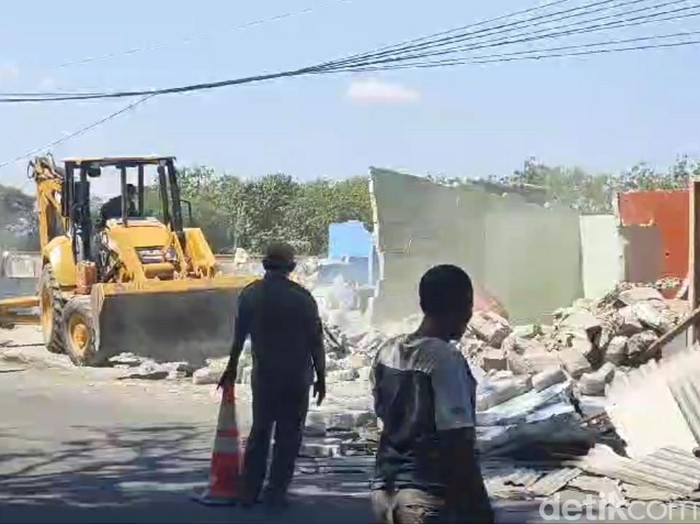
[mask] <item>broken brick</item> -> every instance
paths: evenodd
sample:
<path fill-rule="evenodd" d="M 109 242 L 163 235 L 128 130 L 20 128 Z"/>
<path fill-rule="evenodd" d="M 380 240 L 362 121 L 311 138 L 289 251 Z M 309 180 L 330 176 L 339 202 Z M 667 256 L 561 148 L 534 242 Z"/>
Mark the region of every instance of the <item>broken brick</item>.
<path fill-rule="evenodd" d="M 560 350 L 558 353 L 559 358 L 565 370 L 574 378 L 578 378 L 585 373 L 591 371 L 591 364 L 581 353 L 572 348 L 568 347 Z"/>
<path fill-rule="evenodd" d="M 492 347 L 499 348 L 505 339 L 512 331 L 510 326 L 504 318 L 492 312 L 482 311 L 474 314 L 469 325 L 471 330 L 482 340 Z"/>

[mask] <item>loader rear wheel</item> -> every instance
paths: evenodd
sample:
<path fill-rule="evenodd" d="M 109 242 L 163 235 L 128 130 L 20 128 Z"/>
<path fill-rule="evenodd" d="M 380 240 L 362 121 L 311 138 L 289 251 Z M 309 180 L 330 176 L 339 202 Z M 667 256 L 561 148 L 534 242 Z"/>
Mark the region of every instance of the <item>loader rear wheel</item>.
<path fill-rule="evenodd" d="M 39 290 L 41 323 L 45 346 L 51 353 L 65 353 L 62 333 L 62 317 L 65 301 L 61 292 L 60 286 L 54 275 L 53 271 L 50 265 L 46 265 L 43 269 L 39 284 Z"/>
<path fill-rule="evenodd" d="M 74 364 L 78 366 L 93 366 L 98 365 L 96 337 L 93 322 L 93 313 L 89 296 L 75 296 L 68 301 L 63 312 L 63 336 L 66 352 Z"/>

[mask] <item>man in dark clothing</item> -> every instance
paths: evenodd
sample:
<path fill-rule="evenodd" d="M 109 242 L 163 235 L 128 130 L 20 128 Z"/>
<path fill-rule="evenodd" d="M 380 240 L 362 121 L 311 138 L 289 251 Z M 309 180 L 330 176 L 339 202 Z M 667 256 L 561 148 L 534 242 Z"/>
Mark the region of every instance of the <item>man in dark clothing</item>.
<path fill-rule="evenodd" d="M 122 198 L 120 194 L 108 200 L 100 209 L 100 218 L 98 228 L 104 228 L 108 219 L 117 219 L 122 218 Z M 127 216 L 137 216 L 138 214 L 135 201 L 137 192 L 136 187 L 132 184 L 127 184 L 127 195 L 128 207 Z"/>
<path fill-rule="evenodd" d="M 473 290 L 470 278 L 462 269 L 448 264 L 434 267 L 424 274 L 419 284 L 420 305 L 425 317 L 416 333 L 392 339 L 379 348 L 372 370 L 373 389 L 376 413 L 383 423 L 373 479 L 373 505 L 378 523 L 407 524 L 422 524 L 442 522 L 493 522 L 493 513 L 484 485 L 475 450 L 475 406 L 476 384 L 468 365 L 459 351 L 450 342 L 462 338 L 472 314 Z"/>
<path fill-rule="evenodd" d="M 246 339 L 250 335 L 253 366 L 251 381 L 253 397 L 253 424 L 246 444 L 243 473 L 243 505 L 253 505 L 259 497 L 265 477 L 270 441 L 274 427 L 274 442 L 273 456 L 266 496 L 267 502 L 274 505 L 284 505 L 300 446 L 308 408 L 310 386 L 314 385 L 314 395 L 319 406 L 325 396 L 325 358 L 322 326 L 315 300 L 309 292 L 288 278 L 295 267 L 294 250 L 288 244 L 274 244 L 268 248 L 263 263 L 266 272 L 264 278 L 246 287 L 239 296 L 238 311 L 233 347 L 227 368 L 219 385 L 224 386 L 235 383 L 239 357 Z M 314 369 L 317 382 L 312 381 Z"/>

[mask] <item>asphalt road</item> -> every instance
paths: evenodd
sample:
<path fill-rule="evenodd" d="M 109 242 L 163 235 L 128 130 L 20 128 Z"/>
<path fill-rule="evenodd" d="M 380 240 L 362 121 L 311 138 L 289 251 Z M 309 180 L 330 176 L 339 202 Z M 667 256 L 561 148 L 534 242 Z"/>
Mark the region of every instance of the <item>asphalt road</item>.
<path fill-rule="evenodd" d="M 40 365 L 36 362 L 0 362 L 0 523 L 184 523 L 188 522 L 295 523 L 371 523 L 366 477 L 352 472 L 298 475 L 293 486 L 293 505 L 286 513 L 274 514 L 259 508 L 247 511 L 237 508 L 208 508 L 193 502 L 190 495 L 206 486 L 212 438 L 218 405 L 213 389 L 163 382 L 116 381 L 110 370 L 99 371 Z M 504 503 L 497 506 L 498 522 L 541 522 L 536 503 Z M 245 434 L 248 424 L 245 408 L 238 413 L 241 430 Z M 680 513 L 668 513 L 667 521 L 680 520 Z M 579 518 L 577 522 L 600 522 L 604 520 Z M 687 518 L 683 521 L 700 522 L 696 517 Z"/>

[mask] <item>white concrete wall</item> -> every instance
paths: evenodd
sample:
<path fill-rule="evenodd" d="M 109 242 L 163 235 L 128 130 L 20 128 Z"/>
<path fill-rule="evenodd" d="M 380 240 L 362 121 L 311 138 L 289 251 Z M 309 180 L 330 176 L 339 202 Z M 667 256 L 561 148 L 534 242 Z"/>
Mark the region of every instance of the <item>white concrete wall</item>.
<path fill-rule="evenodd" d="M 616 218 L 612 215 L 580 216 L 580 227 L 584 297 L 594 299 L 602 297 L 624 278 L 624 265 L 623 244 L 618 229 Z"/>

